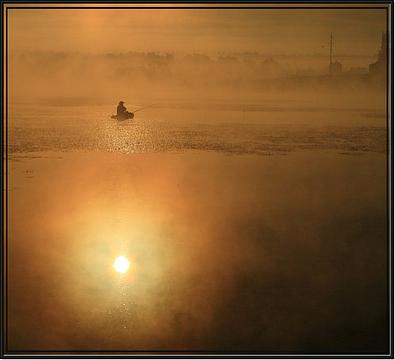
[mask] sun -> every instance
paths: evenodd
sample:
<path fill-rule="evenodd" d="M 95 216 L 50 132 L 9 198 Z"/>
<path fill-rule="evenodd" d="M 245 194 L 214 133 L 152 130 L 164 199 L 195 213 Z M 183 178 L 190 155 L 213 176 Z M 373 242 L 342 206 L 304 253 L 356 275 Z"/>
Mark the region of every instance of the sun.
<path fill-rule="evenodd" d="M 125 273 L 129 268 L 129 262 L 127 258 L 123 256 L 120 256 L 116 258 L 113 264 L 114 267 L 117 272 L 121 273 Z"/>

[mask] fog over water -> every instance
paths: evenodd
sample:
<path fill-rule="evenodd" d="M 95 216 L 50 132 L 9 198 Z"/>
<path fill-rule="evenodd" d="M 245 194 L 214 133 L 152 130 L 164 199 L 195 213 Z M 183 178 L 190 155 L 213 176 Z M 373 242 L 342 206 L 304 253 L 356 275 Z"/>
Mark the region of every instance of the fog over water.
<path fill-rule="evenodd" d="M 10 10 L 9 99 L 7 119 L 8 183 L 8 346 L 11 351 L 88 350 L 153 351 L 157 350 L 282 353 L 386 353 L 388 345 L 387 258 L 387 121 L 385 80 L 367 69 L 376 59 L 385 22 L 384 11 L 351 11 L 347 14 L 316 9 L 314 17 L 306 10 L 295 15 L 283 10 L 269 13 L 213 11 L 152 12 L 142 11 L 79 11 Z M 342 75 L 328 76 L 328 42 L 330 30 L 336 35 L 336 58 L 344 64 Z M 118 121 L 110 118 L 120 100 L 136 115 L 133 120 Z M 112 263 L 121 254 L 131 263 L 127 273 L 116 272 Z"/>

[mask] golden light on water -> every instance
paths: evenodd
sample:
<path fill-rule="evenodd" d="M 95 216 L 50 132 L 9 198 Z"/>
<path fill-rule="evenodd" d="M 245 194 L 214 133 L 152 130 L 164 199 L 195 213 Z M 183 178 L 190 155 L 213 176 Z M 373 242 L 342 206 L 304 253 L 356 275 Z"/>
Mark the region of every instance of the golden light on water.
<path fill-rule="evenodd" d="M 123 256 L 120 256 L 116 258 L 113 265 L 116 271 L 120 273 L 125 273 L 129 268 L 129 264 L 130 264 L 127 258 Z"/>

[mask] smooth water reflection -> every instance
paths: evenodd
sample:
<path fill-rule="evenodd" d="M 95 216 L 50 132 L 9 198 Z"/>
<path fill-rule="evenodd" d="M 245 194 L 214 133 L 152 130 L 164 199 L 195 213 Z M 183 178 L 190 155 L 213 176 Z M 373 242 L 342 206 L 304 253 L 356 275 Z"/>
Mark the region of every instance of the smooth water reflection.
<path fill-rule="evenodd" d="M 245 156 L 226 156 L 219 153 L 193 152 L 181 154 L 164 154 L 124 155 L 109 152 L 36 153 L 36 158 L 10 162 L 9 219 L 9 274 L 10 278 L 9 319 L 10 349 L 147 349 L 297 351 L 380 351 L 386 347 L 386 228 L 385 155 L 372 153 L 357 156 L 341 155 L 330 152 L 297 152 L 283 157 Z M 121 254 L 130 260 L 130 270 L 122 274 L 113 270 L 114 259 Z"/>

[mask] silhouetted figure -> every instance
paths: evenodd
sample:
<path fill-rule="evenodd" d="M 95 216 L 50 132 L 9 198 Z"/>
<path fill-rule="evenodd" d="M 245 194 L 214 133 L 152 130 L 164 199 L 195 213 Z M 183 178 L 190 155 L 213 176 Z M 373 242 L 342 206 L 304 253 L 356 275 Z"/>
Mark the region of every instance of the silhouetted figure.
<path fill-rule="evenodd" d="M 117 107 L 117 118 L 120 119 L 132 119 L 134 115 L 134 114 L 126 110 L 128 109 L 124 106 L 124 102 L 122 101 L 120 101 Z"/>
<path fill-rule="evenodd" d="M 120 101 L 117 107 L 117 115 L 120 116 L 125 116 L 127 112 L 127 108 L 124 106 L 124 102 L 122 101 Z"/>

